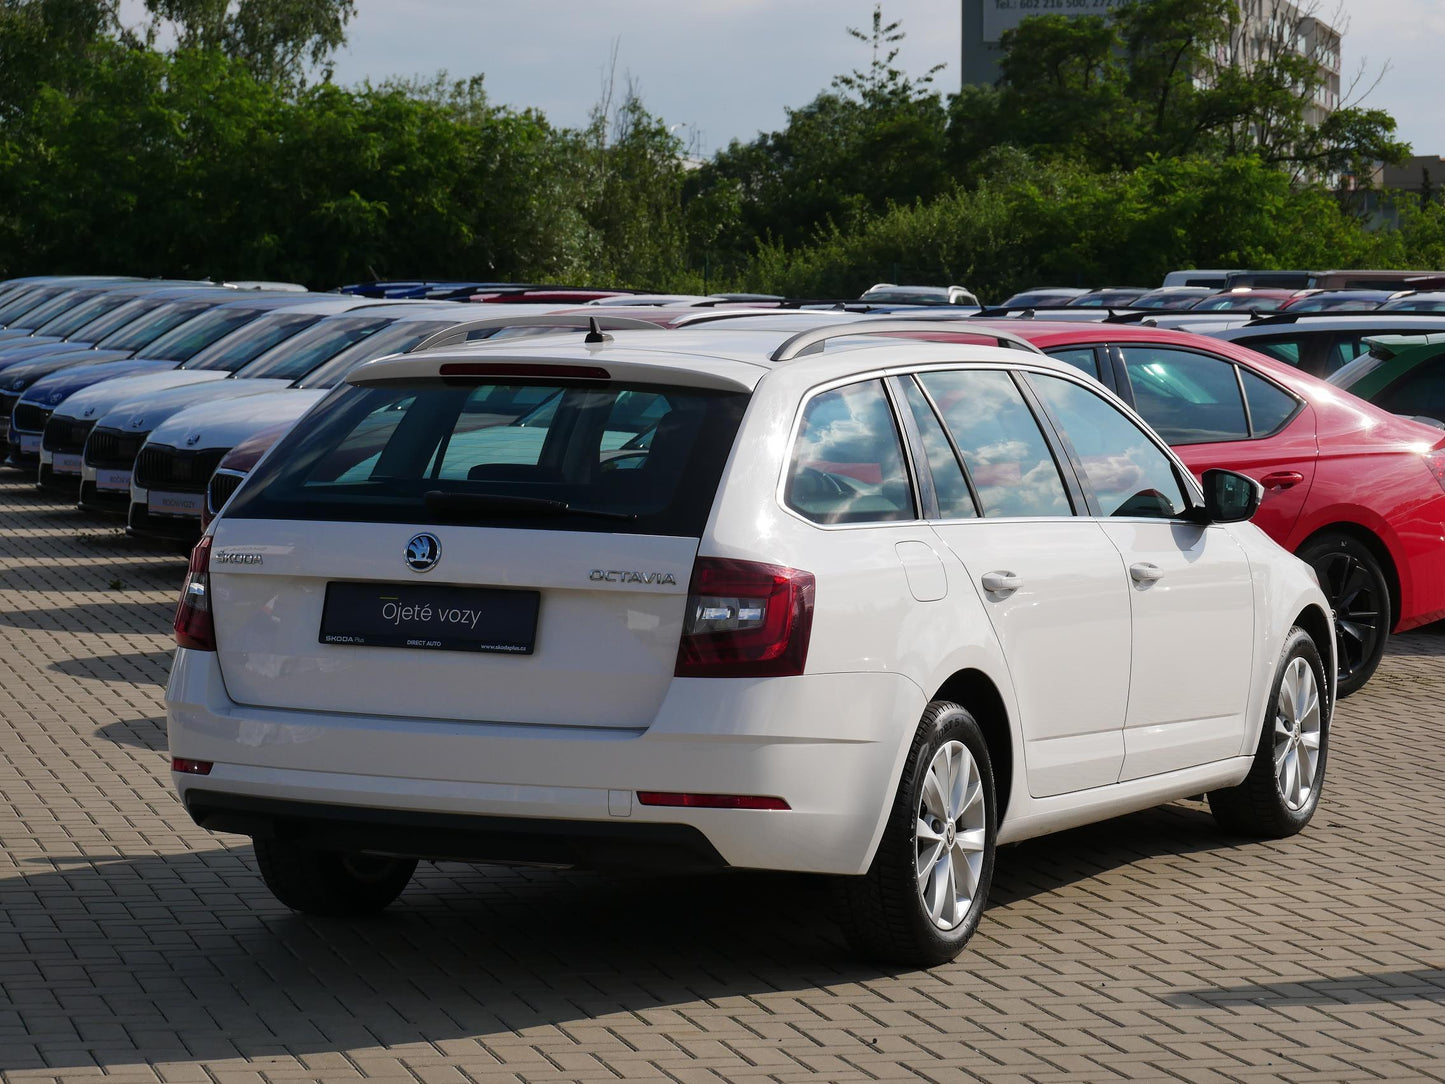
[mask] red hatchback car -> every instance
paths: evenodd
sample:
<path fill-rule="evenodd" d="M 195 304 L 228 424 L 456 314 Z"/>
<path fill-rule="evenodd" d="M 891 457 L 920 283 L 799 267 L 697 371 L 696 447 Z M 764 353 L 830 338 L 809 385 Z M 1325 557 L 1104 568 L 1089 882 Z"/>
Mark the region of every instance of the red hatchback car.
<path fill-rule="evenodd" d="M 1266 495 L 1253 521 L 1280 544 L 1312 565 L 1335 610 L 1341 696 L 1357 690 L 1368 680 L 1382 656 L 1387 635 L 1445 618 L 1445 433 L 1386 412 L 1290 366 L 1226 341 L 1128 324 L 1009 321 L 987 321 L 1023 335 L 1042 350 L 1095 376 L 1138 411 L 1196 473 L 1220 466 L 1260 480 Z"/>

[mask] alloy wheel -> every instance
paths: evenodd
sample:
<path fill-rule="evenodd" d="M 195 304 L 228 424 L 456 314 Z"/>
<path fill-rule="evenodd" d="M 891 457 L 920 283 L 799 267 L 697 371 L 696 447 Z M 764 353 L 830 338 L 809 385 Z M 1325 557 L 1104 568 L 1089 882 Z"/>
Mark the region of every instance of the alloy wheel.
<path fill-rule="evenodd" d="M 1334 613 L 1339 678 L 1344 681 L 1374 657 L 1379 641 L 1385 634 L 1382 624 L 1382 607 L 1375 579 L 1363 563 L 1349 552 L 1335 552 L 1318 559 L 1315 567 Z"/>
<path fill-rule="evenodd" d="M 1292 810 L 1299 810 L 1308 804 L 1314 792 L 1320 755 L 1322 714 L 1320 692 L 1315 671 L 1305 659 L 1297 657 L 1290 661 L 1280 684 L 1274 723 L 1274 760 L 1276 780 L 1285 803 Z"/>
<path fill-rule="evenodd" d="M 977 763 L 962 742 L 948 740 L 935 751 L 921 788 L 916 831 L 916 867 L 918 890 L 926 913 L 936 926 L 947 931 L 963 923 L 979 891 L 985 853 L 987 817 L 982 778 Z"/>

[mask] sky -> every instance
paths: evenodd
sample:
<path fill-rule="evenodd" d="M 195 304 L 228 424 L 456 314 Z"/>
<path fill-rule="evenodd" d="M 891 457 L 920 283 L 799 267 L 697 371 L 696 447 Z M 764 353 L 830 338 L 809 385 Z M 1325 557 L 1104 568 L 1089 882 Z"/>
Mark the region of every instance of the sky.
<path fill-rule="evenodd" d="M 490 99 L 500 104 L 540 109 L 555 125 L 580 127 L 601 97 L 610 71 L 619 90 L 630 81 L 651 113 L 664 118 L 698 158 L 786 123 L 785 108 L 805 105 L 838 74 L 869 65 L 868 47 L 846 35 L 846 27 L 869 28 L 872 0 L 713 0 L 709 4 L 635 0 L 525 0 L 504 4 L 470 0 L 358 0 L 347 46 L 335 58 L 336 79 L 343 84 L 446 73 L 457 79 L 483 74 Z M 1389 111 L 1399 122 L 1398 134 L 1421 154 L 1445 155 L 1445 110 L 1440 109 L 1437 65 L 1445 40 L 1445 0 L 1320 0 L 1319 15 L 1343 30 L 1345 84 L 1364 65 L 1363 92 L 1384 69 L 1383 78 L 1362 104 Z M 938 63 L 948 65 L 934 80 L 945 93 L 958 89 L 959 0 L 885 0 L 884 20 L 900 19 L 907 35 L 896 63 L 916 78 Z"/>

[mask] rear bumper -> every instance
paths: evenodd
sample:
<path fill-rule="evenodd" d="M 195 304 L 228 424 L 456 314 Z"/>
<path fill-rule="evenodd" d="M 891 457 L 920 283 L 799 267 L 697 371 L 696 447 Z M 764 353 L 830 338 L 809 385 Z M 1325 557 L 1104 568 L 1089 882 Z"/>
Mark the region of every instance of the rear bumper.
<path fill-rule="evenodd" d="M 687 825 L 554 820 L 423 812 L 301 802 L 209 791 L 197 786 L 186 793 L 186 808 L 198 825 L 215 831 L 236 832 L 256 838 L 279 839 L 321 849 L 409 856 L 437 860 L 507 862 L 617 869 L 717 870 L 727 865 L 701 832 Z"/>
<path fill-rule="evenodd" d="M 235 704 L 227 696 L 215 654 L 179 649 L 166 694 L 171 755 L 213 762 L 210 775 L 173 774 L 173 781 L 196 822 L 218 830 L 290 833 L 309 840 L 389 853 L 551 863 L 674 866 L 688 850 L 691 864 L 842 874 L 863 873 L 871 861 L 924 700 L 923 692 L 899 674 L 844 674 L 765 679 L 675 679 L 653 724 L 644 730 L 443 721 L 259 708 Z M 786 799 L 788 811 L 643 806 L 638 791 L 759 795 Z M 447 832 L 445 844 L 430 841 L 433 828 Z M 630 855 L 613 862 L 612 849 Z"/>

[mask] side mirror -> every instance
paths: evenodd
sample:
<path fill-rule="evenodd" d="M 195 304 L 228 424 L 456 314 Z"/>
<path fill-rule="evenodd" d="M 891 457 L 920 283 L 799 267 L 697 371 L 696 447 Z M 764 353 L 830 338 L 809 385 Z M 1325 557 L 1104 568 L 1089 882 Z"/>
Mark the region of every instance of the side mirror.
<path fill-rule="evenodd" d="M 1263 486 L 1258 482 L 1237 472 L 1216 468 L 1203 471 L 1201 479 L 1206 505 L 1196 520 L 1206 523 L 1229 523 L 1247 521 L 1256 513 L 1263 496 Z"/>

